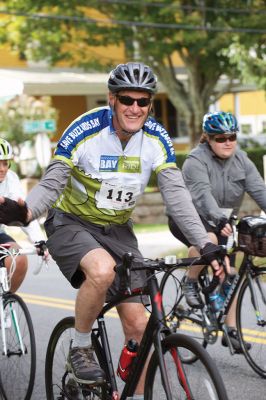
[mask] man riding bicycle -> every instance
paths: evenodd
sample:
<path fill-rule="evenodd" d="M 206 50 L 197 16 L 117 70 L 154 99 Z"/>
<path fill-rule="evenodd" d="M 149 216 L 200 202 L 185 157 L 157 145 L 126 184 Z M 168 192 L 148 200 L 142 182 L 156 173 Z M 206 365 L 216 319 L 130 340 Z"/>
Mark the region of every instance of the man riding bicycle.
<path fill-rule="evenodd" d="M 69 366 L 78 382 L 93 384 L 101 384 L 105 378 L 104 373 L 97 364 L 91 346 L 90 334 L 93 324 L 105 301 L 118 291 L 119 283 L 113 267 L 120 262 L 124 253 L 130 251 L 137 258 L 141 257 L 130 217 L 138 198 L 143 192 L 148 183 L 152 171 L 156 172 L 160 189 L 168 210 L 193 245 L 197 246 L 219 275 L 223 273 L 223 269 L 216 260 L 221 248 L 211 243 L 192 202 L 190 195 L 184 184 L 181 172 L 176 167 L 175 154 L 171 141 L 165 129 L 151 116 L 152 108 L 152 100 L 157 88 L 157 79 L 150 67 L 138 62 L 117 65 L 108 78 L 109 105 L 91 110 L 80 116 L 70 124 L 58 142 L 54 157 L 40 183 L 32 190 L 27 198 L 28 211 L 26 218 L 17 216 L 18 209 L 23 213 L 27 209 L 21 201 L 14 212 L 16 219 L 23 222 L 36 218 L 50 208 L 45 226 L 48 237 L 47 245 L 52 256 L 65 276 L 74 288 L 78 288 L 75 311 L 75 337 L 69 355 Z M 140 297 L 121 304 L 117 308 L 122 324 L 126 342 L 132 338 L 140 342 L 147 321 L 144 306 Z M 145 282 L 143 271 L 137 271 L 132 278 L 132 287 L 144 286 Z M 0 199 L 0 221 L 5 218 L 4 211 L 10 204 L 7 199 Z M 139 382 L 136 394 L 143 395 L 143 382 Z"/>
<path fill-rule="evenodd" d="M 228 237 L 232 234 L 232 230 L 227 213 L 228 209 L 233 210 L 233 214 L 237 215 L 246 191 L 265 212 L 266 210 L 266 188 L 263 180 L 252 161 L 247 157 L 246 153 L 237 147 L 237 135 L 239 131 L 238 123 L 234 115 L 220 111 L 206 114 L 203 119 L 202 127 L 203 131 L 199 145 L 191 151 L 183 165 L 182 171 L 185 182 L 192 196 L 193 202 L 209 235 L 210 240 L 214 243 L 226 244 Z M 189 271 L 183 290 L 188 304 L 192 307 L 201 308 L 202 302 L 198 287 L 198 277 L 202 267 L 193 266 Z M 226 321 L 229 336 L 234 349 L 238 353 L 242 352 L 236 328 L 235 314 L 236 300 L 232 305 Z M 191 241 L 183 235 L 173 218 L 169 217 L 169 227 L 173 235 L 189 247 L 189 256 L 194 257 L 198 255 L 198 251 L 192 245 Z M 222 345 L 228 346 L 225 336 L 222 337 Z M 231 265 L 234 265 L 234 258 L 231 258 Z M 250 344 L 246 344 L 247 349 Z"/>

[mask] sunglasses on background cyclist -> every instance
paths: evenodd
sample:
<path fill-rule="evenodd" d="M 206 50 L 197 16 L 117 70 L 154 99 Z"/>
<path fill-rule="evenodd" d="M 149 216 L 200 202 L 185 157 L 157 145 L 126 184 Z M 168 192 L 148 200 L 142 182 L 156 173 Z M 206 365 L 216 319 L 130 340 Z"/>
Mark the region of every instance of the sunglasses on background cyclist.
<path fill-rule="evenodd" d="M 235 134 L 229 136 L 215 137 L 214 136 L 213 140 L 218 143 L 224 143 L 228 141 L 233 142 L 237 140 L 237 135 Z"/>
<path fill-rule="evenodd" d="M 136 102 L 139 107 L 146 107 L 150 105 L 151 103 L 151 99 L 150 97 L 134 98 L 129 96 L 117 95 L 116 96 L 120 103 L 127 106 L 131 106 Z"/>

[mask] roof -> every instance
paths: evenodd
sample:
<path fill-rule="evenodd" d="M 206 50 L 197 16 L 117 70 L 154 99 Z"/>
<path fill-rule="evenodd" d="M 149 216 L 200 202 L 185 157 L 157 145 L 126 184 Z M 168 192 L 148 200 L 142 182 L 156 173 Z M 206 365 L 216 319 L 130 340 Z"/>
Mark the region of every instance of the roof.
<path fill-rule="evenodd" d="M 14 79 L 23 82 L 24 86 L 24 93 L 31 95 L 91 95 L 106 94 L 108 74 L 102 73 L 86 73 L 70 69 L 48 69 L 38 68 L 32 69 L 26 68 L 24 69 L 0 69 L 0 79 Z"/>

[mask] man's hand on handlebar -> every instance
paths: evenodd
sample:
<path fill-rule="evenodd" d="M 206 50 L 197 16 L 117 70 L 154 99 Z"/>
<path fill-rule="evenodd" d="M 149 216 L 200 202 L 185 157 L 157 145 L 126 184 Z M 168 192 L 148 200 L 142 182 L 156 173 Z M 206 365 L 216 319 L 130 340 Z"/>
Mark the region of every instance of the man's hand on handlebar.
<path fill-rule="evenodd" d="M 229 259 L 226 255 L 225 250 L 220 246 L 214 244 L 210 242 L 209 242 L 205 244 L 205 245 L 200 251 L 201 256 L 205 260 L 207 264 L 211 265 L 214 271 L 214 275 L 218 277 L 222 281 L 225 277 L 225 273 L 229 274 L 230 272 L 230 266 Z"/>

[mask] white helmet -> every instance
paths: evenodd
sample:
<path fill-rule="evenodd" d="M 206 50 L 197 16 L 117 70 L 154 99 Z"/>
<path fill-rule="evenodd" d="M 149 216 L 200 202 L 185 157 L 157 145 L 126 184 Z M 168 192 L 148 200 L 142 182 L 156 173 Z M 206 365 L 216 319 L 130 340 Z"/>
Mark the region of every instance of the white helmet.
<path fill-rule="evenodd" d="M 13 158 L 13 152 L 12 147 L 9 142 L 4 139 L 0 138 L 0 160 L 9 160 Z"/>

